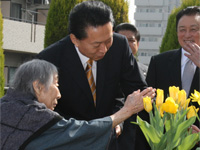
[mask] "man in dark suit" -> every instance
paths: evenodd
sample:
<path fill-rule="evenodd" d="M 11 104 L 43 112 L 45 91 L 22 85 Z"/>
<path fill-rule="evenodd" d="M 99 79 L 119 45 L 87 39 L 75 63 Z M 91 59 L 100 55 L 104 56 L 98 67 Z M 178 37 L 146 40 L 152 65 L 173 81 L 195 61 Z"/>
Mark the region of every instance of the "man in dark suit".
<path fill-rule="evenodd" d="M 169 86 L 178 86 L 181 90 L 183 87 L 183 74 L 186 67 L 186 63 L 191 60 L 192 64 L 190 68 L 192 70 L 190 76 L 187 78 L 191 79 L 191 83 L 186 86 L 190 88 L 187 93 L 188 98 L 192 92 L 193 93 L 195 88 L 198 91 L 200 91 L 200 80 L 199 82 L 200 66 L 200 9 L 199 5 L 194 7 L 189 7 L 180 11 L 176 17 L 176 24 L 178 40 L 181 48 L 177 50 L 172 50 L 152 57 L 150 63 L 148 71 L 146 80 L 149 86 L 157 88 L 163 89 L 165 94 L 165 99 L 169 93 Z M 198 109 L 199 105 L 195 102 L 191 104 L 194 104 Z M 199 123 L 196 119 L 195 125 L 199 126 Z"/>
<path fill-rule="evenodd" d="M 61 40 L 51 45 L 38 54 L 38 58 L 47 60 L 56 65 L 59 70 L 59 87 L 62 97 L 57 106 L 56 110 L 67 119 L 71 117 L 83 120 L 91 120 L 109 115 L 119 110 L 122 105 L 121 102 L 116 100 L 118 94 L 119 88 L 122 90 L 125 97 L 129 94 L 138 89 L 142 89 L 146 88 L 146 83 L 139 71 L 137 63 L 132 54 L 125 37 L 119 35 L 113 34 L 113 25 L 114 21 L 111 9 L 106 5 L 99 1 L 85 1 L 75 6 L 70 13 L 69 20 L 69 35 Z M 88 82 L 85 70 L 90 71 L 92 70 L 92 75 Z M 116 133 L 118 136 L 121 132 L 122 126 L 116 125 Z M 117 150 L 116 142 L 113 142 L 111 149 Z M 88 60 L 92 60 L 93 64 L 88 64 L 91 68 L 87 70 Z"/>
<path fill-rule="evenodd" d="M 177 33 L 179 44 L 180 44 L 182 48 L 175 50 L 168 51 L 164 53 L 159 54 L 155 56 L 152 56 L 150 63 L 148 72 L 146 80 L 148 84 L 149 85 L 154 86 L 152 87 L 163 89 L 165 92 L 165 98 L 169 93 L 169 86 L 177 86 L 181 89 L 183 88 L 182 85 L 182 78 L 185 66 L 187 61 L 190 60 L 190 55 L 189 51 L 197 51 L 199 54 L 200 48 L 200 7 L 189 7 L 177 13 Z M 193 70 L 194 70 L 193 74 L 191 74 L 192 81 L 190 85 L 187 85 L 191 87 L 190 88 L 189 93 L 187 93 L 187 97 L 189 97 L 191 93 L 193 93 L 195 88 L 198 92 L 200 90 L 199 73 L 200 69 L 198 65 L 198 64 L 193 61 Z M 200 57 L 199 60 L 200 62 Z"/>
<path fill-rule="evenodd" d="M 118 139 L 119 146 L 119 150 L 130 150 L 137 149 L 133 143 L 135 143 L 136 137 L 139 141 L 141 139 L 141 135 L 142 137 L 144 133 L 140 132 L 141 133 L 136 135 L 136 130 L 140 130 L 140 127 L 137 125 L 131 123 L 129 123 L 133 121 L 136 122 L 136 115 L 134 115 L 132 116 L 124 122 L 123 131 L 121 135 Z M 132 53 L 135 57 L 137 60 L 136 56 L 138 52 L 139 45 L 140 39 L 140 34 L 136 27 L 133 25 L 129 23 L 121 23 L 115 27 L 115 32 L 120 34 L 126 36 L 130 49 L 131 47 Z M 145 78 L 146 76 L 148 67 L 138 61 L 137 61 L 139 68 L 139 69 L 144 76 Z"/>

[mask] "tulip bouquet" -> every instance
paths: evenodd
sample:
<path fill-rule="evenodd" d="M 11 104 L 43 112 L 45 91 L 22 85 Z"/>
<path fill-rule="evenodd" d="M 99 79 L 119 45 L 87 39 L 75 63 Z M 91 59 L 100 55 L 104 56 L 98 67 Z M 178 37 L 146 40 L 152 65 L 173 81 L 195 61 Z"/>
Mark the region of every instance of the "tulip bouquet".
<path fill-rule="evenodd" d="M 200 106 L 200 94 L 197 90 L 191 95 L 189 99 L 186 98 L 186 92 L 183 90 L 179 90 L 179 87 L 171 86 L 169 89 L 169 94 L 164 103 L 164 91 L 160 89 L 157 89 L 156 101 L 152 102 L 151 98 L 147 97 L 143 98 L 144 105 L 144 109 L 149 113 L 150 123 L 144 121 L 137 115 L 137 123 L 133 122 L 139 125 L 152 150 L 186 150 L 190 149 L 194 147 L 196 143 L 200 141 L 200 133 L 192 133 L 192 129 L 189 127 L 195 122 L 196 118 L 200 119 L 197 114 L 199 108 L 195 108 L 195 106 L 188 106 L 188 105 L 192 99 L 192 102 L 197 102 Z"/>

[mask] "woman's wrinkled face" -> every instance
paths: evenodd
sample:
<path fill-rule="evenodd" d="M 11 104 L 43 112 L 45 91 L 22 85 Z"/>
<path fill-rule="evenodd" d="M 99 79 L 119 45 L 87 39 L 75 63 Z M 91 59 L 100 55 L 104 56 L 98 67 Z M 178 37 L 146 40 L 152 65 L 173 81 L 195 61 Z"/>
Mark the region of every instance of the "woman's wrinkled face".
<path fill-rule="evenodd" d="M 61 96 L 60 92 L 58 88 L 59 84 L 58 86 L 58 75 L 54 75 L 53 77 L 53 81 L 50 85 L 48 89 L 46 89 L 44 85 L 42 85 L 40 86 L 40 90 L 39 94 L 36 94 L 39 102 L 44 103 L 47 107 L 48 108 L 52 110 L 54 110 L 54 109 L 56 106 L 58 102 L 57 100 L 61 98 Z"/>

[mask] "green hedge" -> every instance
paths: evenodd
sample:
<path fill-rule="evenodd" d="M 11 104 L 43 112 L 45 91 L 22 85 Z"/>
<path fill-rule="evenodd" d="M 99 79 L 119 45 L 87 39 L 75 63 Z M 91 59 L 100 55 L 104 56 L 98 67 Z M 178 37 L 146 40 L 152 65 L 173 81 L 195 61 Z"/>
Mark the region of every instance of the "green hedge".
<path fill-rule="evenodd" d="M 4 59 L 3 44 L 3 21 L 2 17 L 1 8 L 0 9 L 0 96 L 1 98 L 4 94 Z"/>
<path fill-rule="evenodd" d="M 52 0 L 50 6 L 49 12 L 48 13 L 47 22 L 45 28 L 45 32 L 44 47 L 46 47 L 52 44 L 66 36 L 68 33 L 68 20 L 69 14 L 72 8 L 77 4 L 85 0 Z M 109 6 L 110 6 L 113 11 L 113 14 L 115 19 L 116 25 L 123 22 L 128 22 L 128 2 L 125 1 L 127 0 L 102 0 L 102 2 L 103 2 Z"/>

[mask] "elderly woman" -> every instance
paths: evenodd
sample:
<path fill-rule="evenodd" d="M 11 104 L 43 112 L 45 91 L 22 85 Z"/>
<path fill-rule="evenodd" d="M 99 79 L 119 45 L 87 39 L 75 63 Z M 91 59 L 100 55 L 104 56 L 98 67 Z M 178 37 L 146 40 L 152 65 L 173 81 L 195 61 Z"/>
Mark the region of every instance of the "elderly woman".
<path fill-rule="evenodd" d="M 78 121 L 74 119 L 65 120 L 57 113 L 53 111 L 57 104 L 57 100 L 61 97 L 58 87 L 58 73 L 56 67 L 52 64 L 43 60 L 32 60 L 21 65 L 16 72 L 10 89 L 8 90 L 6 95 L 0 100 L 1 118 L 1 146 L 0 150 L 15 150 L 22 149 L 33 150 L 37 149 L 41 150 L 45 149 L 66 150 L 77 150 L 81 149 L 90 150 L 96 149 L 97 150 L 106 150 L 109 141 L 111 130 L 115 126 L 129 117 L 133 114 L 142 110 L 143 108 L 142 96 L 147 95 L 154 96 L 154 90 L 149 88 L 141 92 L 137 91 L 129 95 L 123 108 L 113 115 L 103 118 L 90 121 Z"/>

